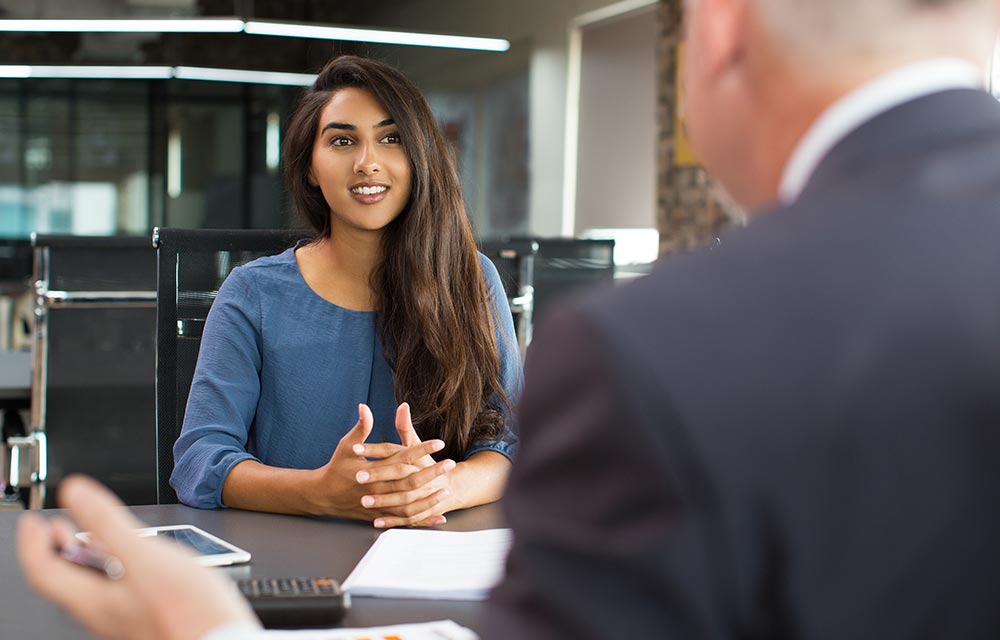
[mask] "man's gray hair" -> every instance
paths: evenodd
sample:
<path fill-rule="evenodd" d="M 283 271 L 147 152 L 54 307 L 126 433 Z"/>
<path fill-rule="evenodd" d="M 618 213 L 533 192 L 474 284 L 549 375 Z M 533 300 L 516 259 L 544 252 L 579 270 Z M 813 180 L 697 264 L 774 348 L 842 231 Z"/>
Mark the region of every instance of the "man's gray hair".
<path fill-rule="evenodd" d="M 827 66 L 886 57 L 905 57 L 916 54 L 959 55 L 978 58 L 986 64 L 996 32 L 996 0 L 752 0 L 759 7 L 761 16 L 777 38 L 808 64 Z"/>

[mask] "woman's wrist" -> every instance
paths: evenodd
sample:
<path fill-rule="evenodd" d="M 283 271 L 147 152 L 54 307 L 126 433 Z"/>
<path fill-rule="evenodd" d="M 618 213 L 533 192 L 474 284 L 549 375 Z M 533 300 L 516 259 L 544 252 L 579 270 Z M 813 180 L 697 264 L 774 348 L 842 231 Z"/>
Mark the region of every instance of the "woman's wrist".
<path fill-rule="evenodd" d="M 450 474 L 451 478 L 448 487 L 451 505 L 449 510 L 463 509 L 474 505 L 470 504 L 467 490 L 469 482 L 468 474 L 472 471 L 466 461 L 458 462 Z"/>

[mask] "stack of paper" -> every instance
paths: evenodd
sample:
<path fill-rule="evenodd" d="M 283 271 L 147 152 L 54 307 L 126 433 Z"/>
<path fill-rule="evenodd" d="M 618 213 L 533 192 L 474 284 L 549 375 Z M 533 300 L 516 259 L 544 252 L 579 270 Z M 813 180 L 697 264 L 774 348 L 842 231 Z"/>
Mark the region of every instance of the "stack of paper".
<path fill-rule="evenodd" d="M 425 530 L 393 529 L 382 533 L 342 585 L 353 596 L 462 600 L 483 600 L 503 576 L 505 562 L 512 540 L 511 529 L 497 529 L 467 532 L 456 532 Z"/>
<path fill-rule="evenodd" d="M 268 637 L 277 640 L 479 640 L 476 633 L 449 620 L 433 622 L 397 625 L 374 628 L 337 629 L 288 631 L 270 631 Z"/>

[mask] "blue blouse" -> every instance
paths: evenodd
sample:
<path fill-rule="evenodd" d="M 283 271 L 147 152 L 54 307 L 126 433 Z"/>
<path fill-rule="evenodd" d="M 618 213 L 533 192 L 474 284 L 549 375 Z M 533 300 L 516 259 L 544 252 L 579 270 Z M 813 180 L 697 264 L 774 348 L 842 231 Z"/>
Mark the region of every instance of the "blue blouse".
<path fill-rule="evenodd" d="M 393 390 L 394 373 L 384 357 L 374 312 L 346 310 L 321 298 L 304 282 L 291 247 L 281 254 L 259 259 L 233 270 L 223 284 L 207 318 L 181 434 L 174 447 L 175 468 L 169 481 L 182 503 L 199 508 L 220 508 L 224 480 L 234 465 L 249 458 L 274 467 L 312 469 L 327 464 L 341 437 L 357 423 L 357 403 L 369 404 L 375 423 L 368 442 L 400 442 L 393 423 L 397 405 Z M 500 323 L 497 331 L 501 382 L 512 403 L 518 399 L 522 382 L 522 365 L 515 340 L 512 318 L 500 278 L 493 264 L 480 254 L 480 262 Z M 512 459 L 518 442 L 511 415 L 501 440 L 473 442 L 465 457 L 480 451 L 494 450 Z"/>

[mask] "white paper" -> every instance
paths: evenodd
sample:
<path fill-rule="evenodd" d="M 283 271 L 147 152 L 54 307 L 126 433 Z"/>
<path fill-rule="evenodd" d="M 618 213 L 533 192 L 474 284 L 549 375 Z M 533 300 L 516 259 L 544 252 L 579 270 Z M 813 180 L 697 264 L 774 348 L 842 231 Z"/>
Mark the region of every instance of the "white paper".
<path fill-rule="evenodd" d="M 495 529 L 467 532 L 457 532 L 426 530 L 392 529 L 382 533 L 343 584 L 343 588 L 355 596 L 463 600 L 483 600 L 503 576 L 505 561 L 512 542 L 511 529 Z"/>
<path fill-rule="evenodd" d="M 343 629 L 308 630 L 268 632 L 266 638 L 276 640 L 479 640 L 476 633 L 449 620 L 435 622 L 397 625 L 383 627 Z"/>

